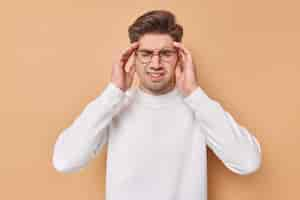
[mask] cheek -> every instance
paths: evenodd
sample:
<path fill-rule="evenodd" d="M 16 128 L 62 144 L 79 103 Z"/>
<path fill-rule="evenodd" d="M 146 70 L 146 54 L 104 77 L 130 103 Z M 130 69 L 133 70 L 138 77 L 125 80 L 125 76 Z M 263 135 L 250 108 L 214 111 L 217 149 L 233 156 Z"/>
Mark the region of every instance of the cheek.
<path fill-rule="evenodd" d="M 171 64 L 170 65 L 168 69 L 169 73 L 171 73 L 172 76 L 173 72 L 174 74 L 177 66 L 177 63 L 175 62 L 174 62 Z"/>

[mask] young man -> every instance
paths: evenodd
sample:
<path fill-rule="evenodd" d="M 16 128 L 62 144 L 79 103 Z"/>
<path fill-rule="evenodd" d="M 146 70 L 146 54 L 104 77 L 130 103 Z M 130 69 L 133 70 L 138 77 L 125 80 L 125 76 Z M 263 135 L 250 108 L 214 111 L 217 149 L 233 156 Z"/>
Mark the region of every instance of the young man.
<path fill-rule="evenodd" d="M 198 84 L 196 67 L 193 63 L 191 54 L 181 43 L 183 32 L 182 27 L 176 23 L 174 15 L 170 12 L 162 10 L 157 10 L 146 13 L 138 18 L 129 28 L 129 37 L 132 45 L 122 53 L 119 61 L 112 67 L 111 81 L 100 95 L 87 105 L 83 111 L 72 124 L 59 135 L 54 148 L 53 165 L 60 172 L 74 172 L 83 167 L 100 152 L 104 144 L 108 144 L 106 187 L 105 200 L 207 200 L 207 145 L 213 151 L 226 167 L 237 174 L 245 175 L 255 172 L 261 165 L 261 150 L 259 142 L 247 129 L 237 123 L 229 113 L 224 110 L 218 102 L 208 97 Z M 140 79 L 139 87 L 131 87 L 135 71 Z M 133 65 L 126 70 L 126 62 L 133 55 Z"/>

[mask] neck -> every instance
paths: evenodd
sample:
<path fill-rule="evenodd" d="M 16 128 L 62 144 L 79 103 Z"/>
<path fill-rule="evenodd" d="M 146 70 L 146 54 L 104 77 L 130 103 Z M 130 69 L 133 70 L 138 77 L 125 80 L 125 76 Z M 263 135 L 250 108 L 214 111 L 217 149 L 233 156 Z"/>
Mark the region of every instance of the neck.
<path fill-rule="evenodd" d="M 173 105 L 180 100 L 180 95 L 179 91 L 176 86 L 172 85 L 171 85 L 165 89 L 161 92 L 153 94 L 153 92 L 151 92 L 144 90 L 144 88 L 139 85 L 139 86 L 136 91 L 137 91 L 136 101 L 145 105 L 152 106 L 150 107 L 156 108 L 160 108 L 163 106 L 171 106 Z"/>

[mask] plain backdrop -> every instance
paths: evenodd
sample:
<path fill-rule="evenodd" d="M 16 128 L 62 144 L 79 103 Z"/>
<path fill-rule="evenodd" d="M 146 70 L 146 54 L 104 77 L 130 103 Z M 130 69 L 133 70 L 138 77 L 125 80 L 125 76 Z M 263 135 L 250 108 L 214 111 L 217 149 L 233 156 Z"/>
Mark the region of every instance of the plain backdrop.
<path fill-rule="evenodd" d="M 153 0 L 135 1 L 65 0 L 40 1 L 36 0 L 13 0 L 0 2 L 0 68 L 1 113 L 0 178 L 0 199 L 17 200 L 21 199 L 32 200 L 46 199 L 99 200 L 104 199 L 106 146 L 101 153 L 84 168 L 77 173 L 63 174 L 56 171 L 51 163 L 54 143 L 58 135 L 65 128 L 79 115 L 87 103 L 99 95 L 110 80 L 111 66 L 121 51 L 129 45 L 127 28 L 136 18 L 147 11 L 155 9 L 166 9 L 176 13 L 178 21 L 184 28 L 183 42 L 192 53 L 194 61 L 197 66 L 200 85 L 210 97 L 218 101 L 242 125 L 248 128 L 257 138 L 261 144 L 263 158 L 261 167 L 256 173 L 245 176 L 237 175 L 225 168 L 212 152 L 208 151 L 208 200 L 250 200 L 257 199 L 290 200 L 299 198 L 298 184 L 300 177 L 299 145 L 300 117 L 300 68 L 299 52 L 300 48 L 299 2 L 290 0 L 284 1 L 259 0 L 249 1 L 213 1 L 203 0 L 181 1 L 157 1 Z"/>

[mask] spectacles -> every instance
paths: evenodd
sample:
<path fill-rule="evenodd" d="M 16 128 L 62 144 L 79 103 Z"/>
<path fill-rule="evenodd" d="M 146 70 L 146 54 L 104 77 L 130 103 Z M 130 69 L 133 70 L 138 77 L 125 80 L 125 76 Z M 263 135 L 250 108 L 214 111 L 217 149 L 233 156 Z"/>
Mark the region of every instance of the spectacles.
<path fill-rule="evenodd" d="M 135 53 L 137 57 L 142 63 L 147 64 L 151 62 L 154 55 L 158 55 L 161 61 L 165 62 L 169 62 L 173 60 L 176 56 L 177 55 L 177 51 L 175 50 L 165 49 L 161 50 L 157 53 L 154 53 L 154 51 L 143 49 L 135 51 Z"/>

